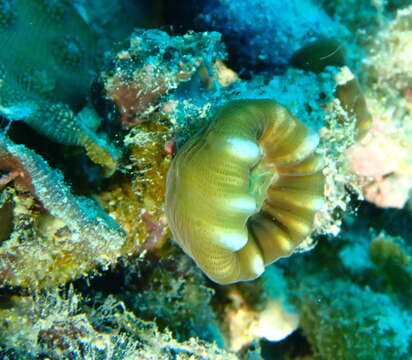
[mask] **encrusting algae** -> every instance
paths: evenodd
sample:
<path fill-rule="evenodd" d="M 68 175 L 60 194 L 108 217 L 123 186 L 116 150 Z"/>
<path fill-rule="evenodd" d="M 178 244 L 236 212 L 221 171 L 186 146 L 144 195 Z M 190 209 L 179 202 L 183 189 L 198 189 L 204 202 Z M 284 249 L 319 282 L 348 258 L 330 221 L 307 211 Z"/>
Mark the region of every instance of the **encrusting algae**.
<path fill-rule="evenodd" d="M 113 61 L 113 70 L 103 72 L 101 76 L 106 96 L 115 103 L 120 114 L 120 121 L 123 127 L 129 128 L 147 118 L 150 114 L 158 109 L 159 100 L 165 95 L 176 88 L 182 83 L 189 81 L 201 66 L 211 66 L 216 58 L 223 56 L 223 49 L 220 34 L 213 32 L 196 33 L 190 32 L 182 36 L 170 36 L 165 31 L 152 30 L 148 31 L 136 31 L 130 38 L 130 48 L 117 53 Z"/>
<path fill-rule="evenodd" d="M 8 238 L 0 244 L 0 266 L 1 282 L 6 285 L 29 287 L 51 287 L 62 284 L 87 272 L 97 265 L 106 266 L 116 261 L 120 254 L 120 250 L 125 240 L 125 234 L 121 227 L 96 204 L 91 200 L 73 195 L 59 172 L 50 168 L 46 161 L 34 152 L 23 145 L 14 144 L 6 135 L 0 134 L 0 166 L 3 171 L 14 172 L 14 180 L 21 188 L 9 191 L 10 200 L 13 204 L 13 229 Z"/>
<path fill-rule="evenodd" d="M 130 36 L 129 48 L 115 54 L 113 62 L 115 70 L 106 71 L 101 74 L 105 96 L 115 104 L 118 112 L 120 125 L 128 131 L 123 140 L 126 159 L 121 168 L 121 173 L 114 176 L 106 190 L 99 194 L 100 201 L 124 228 L 127 232 L 127 240 L 122 253 L 130 255 L 161 247 L 169 233 L 164 207 L 166 177 L 173 149 L 174 126 L 168 117 L 160 114 L 160 109 L 166 107 L 165 95 L 191 79 L 202 68 L 211 67 L 217 57 L 223 55 L 223 48 L 218 33 L 189 33 L 182 36 L 171 36 L 161 31 L 151 30 L 149 31 L 137 31 Z"/>
<path fill-rule="evenodd" d="M 114 216 L 127 232 L 127 240 L 123 247 L 123 254 L 137 254 L 145 250 L 154 250 L 154 248 L 160 248 L 167 238 L 169 233 L 164 212 L 164 203 L 166 176 L 172 154 L 166 149 L 172 138 L 171 127 L 166 119 L 151 119 L 150 121 L 144 122 L 130 131 L 124 141 L 127 151 L 128 163 L 125 167 L 125 174 L 116 175 L 107 189 L 99 194 L 99 200 L 110 214 Z"/>

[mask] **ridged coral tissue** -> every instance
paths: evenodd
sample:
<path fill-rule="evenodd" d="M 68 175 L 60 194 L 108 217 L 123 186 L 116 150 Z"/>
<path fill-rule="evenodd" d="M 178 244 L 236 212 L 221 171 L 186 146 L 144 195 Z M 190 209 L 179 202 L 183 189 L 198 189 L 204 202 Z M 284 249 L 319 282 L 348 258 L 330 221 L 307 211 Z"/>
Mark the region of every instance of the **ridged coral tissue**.
<path fill-rule="evenodd" d="M 318 136 L 296 118 L 284 107 L 271 100 L 237 100 L 229 103 L 219 110 L 208 126 L 185 144 L 174 159 L 167 177 L 166 209 L 170 227 L 175 239 L 184 250 L 213 281 L 223 284 L 254 279 L 262 273 L 265 266 L 280 258 L 291 255 L 294 250 L 312 231 L 315 212 L 323 205 L 323 190 L 322 160 L 314 151 L 318 144 Z"/>

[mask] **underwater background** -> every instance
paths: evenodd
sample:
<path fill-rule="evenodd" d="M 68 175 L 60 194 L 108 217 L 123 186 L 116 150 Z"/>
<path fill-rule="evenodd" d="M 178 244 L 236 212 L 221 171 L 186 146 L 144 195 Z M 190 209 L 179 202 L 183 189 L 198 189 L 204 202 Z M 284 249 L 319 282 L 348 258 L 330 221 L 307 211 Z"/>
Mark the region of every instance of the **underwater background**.
<path fill-rule="evenodd" d="M 412 360 L 412 0 L 34 0 L 0 0 L 0 360 L 50 359 L 125 360 L 139 359 L 348 360 Z"/>

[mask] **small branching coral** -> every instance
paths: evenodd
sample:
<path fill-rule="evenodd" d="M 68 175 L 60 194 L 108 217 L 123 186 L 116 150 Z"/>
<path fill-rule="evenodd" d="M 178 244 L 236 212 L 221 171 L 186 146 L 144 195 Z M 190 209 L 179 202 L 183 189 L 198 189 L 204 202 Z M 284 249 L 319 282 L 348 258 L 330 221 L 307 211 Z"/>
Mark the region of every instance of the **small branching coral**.
<path fill-rule="evenodd" d="M 46 161 L 25 146 L 15 144 L 6 135 L 0 134 L 0 167 L 8 172 L 16 171 L 15 182 L 22 185 L 24 190 L 29 191 L 35 198 L 34 200 L 29 194 L 18 195 L 22 190 L 15 192 L 14 201 L 14 228 L 8 239 L 1 244 L 0 277 L 2 283 L 17 286 L 46 287 L 64 283 L 68 280 L 76 278 L 98 265 L 107 265 L 116 261 L 125 239 L 125 234 L 118 224 L 91 200 L 74 196 L 64 181 L 60 173 L 50 168 Z M 19 212 L 24 213 L 22 219 L 30 222 L 22 227 L 17 216 Z M 36 207 L 36 201 L 41 202 Z"/>
<path fill-rule="evenodd" d="M 170 227 L 175 239 L 213 281 L 224 284 L 253 279 L 261 274 L 266 266 L 281 257 L 290 256 L 295 249 L 312 231 L 315 213 L 323 204 L 324 180 L 321 172 L 323 164 L 321 158 L 313 153 L 319 141 L 317 135 L 298 120 L 285 108 L 270 100 L 239 100 L 228 104 L 221 109 L 205 129 L 188 141 L 179 151 L 173 161 L 168 174 L 166 196 L 166 210 Z"/>
<path fill-rule="evenodd" d="M 362 192 L 357 177 L 350 170 L 346 154 L 347 150 L 354 144 L 357 131 L 355 122 L 350 120 L 343 122 L 341 121 L 343 117 L 347 117 L 347 113 L 342 108 L 339 101 L 332 101 L 329 105 L 329 110 L 326 115 L 328 126 L 320 130 L 320 145 L 318 150 L 318 154 L 323 157 L 325 165 L 323 172 L 325 176 L 325 204 L 321 211 L 317 213 L 315 221 L 316 229 L 316 233 L 337 235 L 340 231 L 342 220 L 342 216 L 349 208 L 352 193 L 361 198 Z"/>

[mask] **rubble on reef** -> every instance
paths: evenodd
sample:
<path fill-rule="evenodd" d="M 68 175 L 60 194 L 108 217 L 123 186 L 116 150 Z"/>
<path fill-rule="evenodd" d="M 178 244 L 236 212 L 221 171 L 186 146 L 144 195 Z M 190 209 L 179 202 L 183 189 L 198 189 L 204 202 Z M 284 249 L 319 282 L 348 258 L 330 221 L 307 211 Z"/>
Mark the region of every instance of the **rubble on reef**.
<path fill-rule="evenodd" d="M 11 309 L 0 309 L 2 332 L 0 336 L 0 342 L 4 345 L 14 347 L 19 344 L 18 350 L 14 354 L 20 359 L 32 359 L 38 356 L 46 356 L 52 359 L 79 359 L 90 360 L 98 358 L 116 360 L 140 359 L 149 360 L 166 360 L 174 356 L 182 360 L 206 360 L 210 359 L 223 360 L 235 360 L 239 358 L 234 354 L 218 348 L 215 344 L 208 343 L 194 338 L 180 342 L 174 339 L 169 331 L 160 331 L 154 322 L 141 320 L 128 310 L 123 303 L 109 297 L 101 304 L 92 308 L 88 307 L 77 294 L 70 290 L 66 296 L 62 296 L 55 292 L 50 292 L 47 296 L 41 295 L 34 297 L 14 297 L 9 300 Z M 7 351 L 0 351 L 3 359 L 8 357 Z"/>
<path fill-rule="evenodd" d="M 224 333 L 228 340 L 228 345 L 230 349 L 237 351 L 243 348 L 248 348 L 253 342 L 261 339 L 265 339 L 269 341 L 281 341 L 297 329 L 299 322 L 299 315 L 296 309 L 290 303 L 288 297 L 288 287 L 280 268 L 270 267 L 262 276 L 258 281 L 250 283 L 242 283 L 230 286 L 226 290 L 226 296 L 228 300 L 224 307 L 224 321 L 223 325 Z"/>
<path fill-rule="evenodd" d="M 127 232 L 127 240 L 123 248 L 123 252 L 130 255 L 161 247 L 166 240 L 169 233 L 164 212 L 163 200 L 165 191 L 166 176 L 170 161 L 170 154 L 165 147 L 172 138 L 171 127 L 167 120 L 163 119 L 153 120 L 145 122 L 134 128 L 125 137 L 124 142 L 128 156 L 128 160 L 124 167 L 125 174 L 118 174 L 111 179 L 108 187 L 99 194 L 99 201 L 116 219 Z"/>
<path fill-rule="evenodd" d="M 362 62 L 364 68 L 367 72 L 367 77 L 371 87 L 389 95 L 396 93 L 404 94 L 409 89 L 412 80 L 410 72 L 412 64 L 411 56 L 412 52 L 412 42 L 411 38 L 412 32 L 412 27 L 411 23 L 412 15 L 412 5 L 398 10 L 394 18 L 379 29 L 371 44 L 367 48 L 368 55 Z"/>
<path fill-rule="evenodd" d="M 113 70 L 103 72 L 101 76 L 104 86 L 104 95 L 114 103 L 119 112 L 121 126 L 129 130 L 123 141 L 127 160 L 122 164 L 123 174 L 113 178 L 109 187 L 98 196 L 100 200 L 126 230 L 128 235 L 128 241 L 124 248 L 125 253 L 130 254 L 161 247 L 169 233 L 164 212 L 164 200 L 166 177 L 173 150 L 167 148 L 172 143 L 174 128 L 170 118 L 159 113 L 159 108 L 164 107 L 164 97 L 181 83 L 187 82 L 201 69 L 211 68 L 217 58 L 224 56 L 223 46 L 217 33 L 189 33 L 183 36 L 170 36 L 164 32 L 156 30 L 134 32 L 130 38 L 130 47 L 117 53 L 113 60 Z"/>
<path fill-rule="evenodd" d="M 155 111 L 160 98 L 172 90 L 177 88 L 181 82 L 188 82 L 200 67 L 211 67 L 215 60 L 224 56 L 224 52 L 220 34 L 213 32 L 196 33 L 191 32 L 181 36 L 169 36 L 166 32 L 158 30 L 146 31 L 142 30 L 134 32 L 130 38 L 130 46 L 127 50 L 119 51 L 113 60 L 112 70 L 101 73 L 106 96 L 115 103 L 120 114 L 120 120 L 123 127 L 130 127 L 146 118 L 151 113 Z"/>
<path fill-rule="evenodd" d="M 1 208 L 9 207 L 13 216 L 9 218 L 9 224 L 5 221 L 1 227 L 9 227 L 9 232 L 2 241 L 0 249 L 0 282 L 5 285 L 35 288 L 40 287 L 53 287 L 75 278 L 87 272 L 98 264 L 105 267 L 115 262 L 120 255 L 120 251 L 125 239 L 124 233 L 120 226 L 93 201 L 73 195 L 59 172 L 51 168 L 44 159 L 23 145 L 16 145 L 4 133 L 0 137 L 0 168 L 4 171 L 15 173 L 14 180 L 16 187 L 7 187 L 3 192 L 5 198 Z"/>
<path fill-rule="evenodd" d="M 0 358 L 7 360 L 71 359 L 110 360 L 122 359 L 261 360 L 279 359 L 296 360 L 409 360 L 412 349 L 412 245 L 410 237 L 412 214 L 412 9 L 408 0 L 360 2 L 355 0 L 311 1 L 293 0 L 285 6 L 278 0 L 225 0 L 133 2 L 129 0 L 68 1 L 46 0 L 0 0 Z M 258 279 L 224 286 L 209 280 L 191 258 L 181 251 L 169 229 L 165 208 L 166 179 L 173 159 L 197 136 L 206 153 L 217 149 L 199 135 L 228 101 L 273 100 L 302 122 L 320 141 L 314 153 L 322 160 L 323 200 L 317 203 L 313 229 L 293 254 L 268 265 Z M 200 195 L 184 193 L 194 207 L 206 206 Z M 308 210 L 301 201 L 294 203 L 306 217 Z M 254 151 L 234 146 L 244 157 Z M 204 175 L 201 182 L 205 188 L 212 181 Z M 245 203 L 239 202 L 237 211 L 245 211 Z M 230 247 L 231 232 L 223 244 Z M 290 220 L 298 223 L 291 207 Z M 253 193 L 253 182 L 246 187 Z"/>

